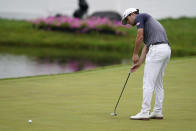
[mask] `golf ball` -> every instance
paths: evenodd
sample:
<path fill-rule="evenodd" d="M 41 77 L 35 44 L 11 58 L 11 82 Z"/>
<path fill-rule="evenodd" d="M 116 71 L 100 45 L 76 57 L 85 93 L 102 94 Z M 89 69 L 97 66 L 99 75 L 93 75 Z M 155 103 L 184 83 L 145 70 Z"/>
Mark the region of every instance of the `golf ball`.
<path fill-rule="evenodd" d="M 28 120 L 28 123 L 31 124 L 32 122 L 32 120 Z"/>
<path fill-rule="evenodd" d="M 116 116 L 116 114 L 115 113 L 111 113 L 111 116 Z"/>

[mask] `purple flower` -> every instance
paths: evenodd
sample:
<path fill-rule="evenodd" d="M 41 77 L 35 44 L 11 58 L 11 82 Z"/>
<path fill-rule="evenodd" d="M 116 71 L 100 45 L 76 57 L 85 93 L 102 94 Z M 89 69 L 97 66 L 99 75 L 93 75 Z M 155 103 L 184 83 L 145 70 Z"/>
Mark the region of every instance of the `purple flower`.
<path fill-rule="evenodd" d="M 121 24 L 121 21 L 112 21 L 107 18 L 94 17 L 88 18 L 82 20 L 77 18 L 72 18 L 64 16 L 57 17 L 51 16 L 50 16 L 46 18 L 39 18 L 35 20 L 30 21 L 35 25 L 39 27 L 40 26 L 44 26 L 48 27 L 53 26 L 60 27 L 64 27 L 66 26 L 65 30 L 67 29 L 72 30 L 76 32 L 86 33 L 90 31 L 104 32 L 104 30 L 108 30 L 107 31 L 111 30 L 111 32 L 113 32 L 117 35 L 121 34 L 125 34 L 114 30 L 119 27 L 123 27 L 130 28 L 130 26 L 125 26 Z"/>

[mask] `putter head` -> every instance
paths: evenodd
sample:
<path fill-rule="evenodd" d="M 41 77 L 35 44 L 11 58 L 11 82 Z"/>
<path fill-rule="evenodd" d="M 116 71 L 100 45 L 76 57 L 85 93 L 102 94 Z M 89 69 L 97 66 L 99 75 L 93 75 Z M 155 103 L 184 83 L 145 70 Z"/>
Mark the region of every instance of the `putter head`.
<path fill-rule="evenodd" d="M 117 116 L 117 114 L 115 113 L 110 113 L 111 116 Z"/>

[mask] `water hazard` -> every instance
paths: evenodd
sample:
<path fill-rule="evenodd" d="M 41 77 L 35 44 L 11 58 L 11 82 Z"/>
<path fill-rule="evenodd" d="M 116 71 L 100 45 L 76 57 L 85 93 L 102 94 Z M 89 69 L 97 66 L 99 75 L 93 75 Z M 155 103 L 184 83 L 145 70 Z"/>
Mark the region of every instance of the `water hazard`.
<path fill-rule="evenodd" d="M 0 79 L 5 78 L 25 77 L 26 76 L 46 75 L 52 74 L 67 73 L 75 72 L 81 70 L 89 70 L 98 67 L 98 66 L 88 61 L 81 61 L 71 60 L 65 63 L 62 63 L 57 60 L 55 62 L 54 60 L 52 61 L 48 59 L 39 59 L 35 57 L 29 57 L 22 55 L 1 54 L 0 54 Z"/>

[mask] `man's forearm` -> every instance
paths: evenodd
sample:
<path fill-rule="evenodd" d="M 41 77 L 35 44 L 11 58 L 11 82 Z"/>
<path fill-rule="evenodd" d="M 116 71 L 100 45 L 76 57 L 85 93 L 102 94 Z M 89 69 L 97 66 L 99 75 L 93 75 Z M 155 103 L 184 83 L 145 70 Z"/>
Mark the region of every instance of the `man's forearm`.
<path fill-rule="evenodd" d="M 142 50 L 141 56 L 140 57 L 139 62 L 141 65 L 144 61 L 146 57 L 147 52 L 148 54 L 148 49 L 146 45 L 145 44 Z"/>
<path fill-rule="evenodd" d="M 143 28 L 139 29 L 138 28 L 137 35 L 134 48 L 132 59 L 133 64 L 134 64 L 138 63 L 139 59 L 138 54 L 140 50 L 142 42 L 143 42 Z"/>

